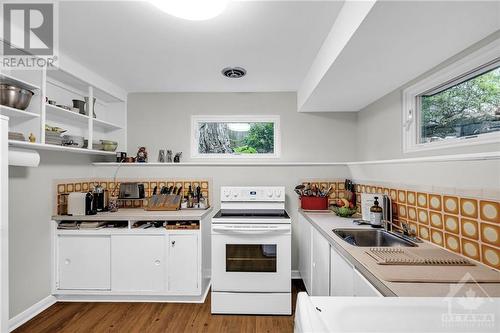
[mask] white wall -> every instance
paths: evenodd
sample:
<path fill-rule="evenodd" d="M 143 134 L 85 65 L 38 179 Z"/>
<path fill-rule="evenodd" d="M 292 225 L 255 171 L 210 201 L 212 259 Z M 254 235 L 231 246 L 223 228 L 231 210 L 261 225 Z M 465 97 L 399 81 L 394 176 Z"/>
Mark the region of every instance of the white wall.
<path fill-rule="evenodd" d="M 355 147 L 353 134 L 356 126 L 356 115 L 347 113 L 326 114 L 322 113 L 304 114 L 297 112 L 296 92 L 282 92 L 278 93 L 133 93 L 128 96 L 128 151 L 135 154 L 138 146 L 143 145 L 147 147 L 150 154 L 150 161 L 156 161 L 159 148 L 170 148 L 174 151 L 182 151 L 184 162 L 190 159 L 190 135 L 191 115 L 279 115 L 281 119 L 282 145 L 280 161 L 339 161 L 352 160 L 355 156 Z"/>
<path fill-rule="evenodd" d="M 147 146 L 151 161 L 156 161 L 159 148 L 170 148 L 176 151 L 183 151 L 183 161 L 189 160 L 191 115 L 213 114 L 257 114 L 280 115 L 282 147 L 280 161 L 342 161 L 354 159 L 355 153 L 355 127 L 356 115 L 349 113 L 321 114 L 301 114 L 296 111 L 296 93 L 284 92 L 280 93 L 136 93 L 128 95 L 128 135 L 129 153 L 135 153 L 134 148 L 140 146 Z M 121 168 L 117 177 L 170 178 L 206 178 L 212 180 L 212 204 L 216 210 L 220 204 L 218 197 L 220 185 L 285 185 L 287 190 L 287 210 L 296 222 L 297 197 L 293 191 L 294 186 L 303 179 L 313 178 L 320 179 L 344 178 L 348 175 L 346 167 L 243 167 L 199 167 Z M 103 177 L 112 176 L 116 169 L 97 167 L 96 174 Z M 292 267 L 297 268 L 296 240 L 294 235 L 293 248 Z"/>
<path fill-rule="evenodd" d="M 68 178 L 92 177 L 94 170 L 88 165 L 91 161 L 89 157 L 80 155 L 57 152 L 44 152 L 40 151 L 41 161 L 38 168 L 9 167 L 9 265 L 10 319 L 25 310 L 37 302 L 50 295 L 51 291 L 50 279 L 51 275 L 50 232 L 49 225 L 55 197 L 53 179 Z"/>
<path fill-rule="evenodd" d="M 357 116 L 357 160 L 366 160 L 395 159 L 410 157 L 464 153 L 500 151 L 500 144 L 493 144 L 453 149 L 447 149 L 407 154 L 403 154 L 402 145 L 402 93 L 404 89 L 419 80 L 439 70 L 496 39 L 500 38 L 500 32 L 497 32 L 453 57 L 421 76 L 383 97 L 360 111 Z M 385 182 L 423 186 L 437 189 L 442 188 L 447 188 L 446 192 L 453 192 L 453 188 L 468 189 L 470 194 L 476 193 L 491 198 L 499 198 L 500 178 L 500 161 L 481 161 L 434 163 L 427 163 L 403 165 L 394 164 L 388 165 L 367 165 L 350 167 L 351 176 L 356 180 Z"/>

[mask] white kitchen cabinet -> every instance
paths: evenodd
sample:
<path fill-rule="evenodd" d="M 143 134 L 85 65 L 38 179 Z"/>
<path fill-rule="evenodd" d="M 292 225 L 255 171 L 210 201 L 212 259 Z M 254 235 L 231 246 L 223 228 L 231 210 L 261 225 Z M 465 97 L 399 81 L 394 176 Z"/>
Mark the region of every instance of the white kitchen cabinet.
<path fill-rule="evenodd" d="M 312 232 L 312 269 L 311 267 L 312 275 L 312 290 L 310 294 L 312 296 L 329 296 L 330 282 L 330 245 L 327 239 L 317 230 L 313 227 Z"/>
<path fill-rule="evenodd" d="M 162 291 L 164 288 L 164 278 L 166 266 L 165 260 L 166 256 L 164 235 L 113 235 L 111 239 L 112 249 L 111 259 L 112 265 L 112 291 Z"/>
<path fill-rule="evenodd" d="M 300 214 L 299 213 L 298 224 L 299 250 L 299 269 L 301 278 L 305 286 L 307 292 L 310 294 L 312 293 L 312 227 L 307 219 Z"/>
<path fill-rule="evenodd" d="M 331 248 L 330 281 L 330 296 L 354 296 L 354 284 L 353 280 L 354 268 L 350 263 L 346 261 L 342 255 L 332 246 Z"/>
<path fill-rule="evenodd" d="M 354 296 L 365 297 L 381 297 L 383 296 L 365 277 L 359 272 L 355 269 L 354 270 L 353 278 L 354 292 Z"/>
<path fill-rule="evenodd" d="M 199 258 L 198 239 L 198 234 L 174 234 L 169 235 L 168 252 L 168 291 L 171 292 L 186 294 L 187 293 L 199 293 L 199 286 L 198 282 L 199 278 L 199 266 L 198 262 Z"/>
<path fill-rule="evenodd" d="M 350 296 L 369 297 L 374 296 L 379 297 L 383 295 L 352 265 L 334 248 L 331 248 L 330 281 L 330 296 Z"/>
<path fill-rule="evenodd" d="M 110 290 L 110 272 L 111 268 L 110 263 L 110 236 L 88 236 L 84 235 L 72 236 L 66 236 L 60 235 L 58 238 L 58 275 L 57 288 L 59 289 Z"/>

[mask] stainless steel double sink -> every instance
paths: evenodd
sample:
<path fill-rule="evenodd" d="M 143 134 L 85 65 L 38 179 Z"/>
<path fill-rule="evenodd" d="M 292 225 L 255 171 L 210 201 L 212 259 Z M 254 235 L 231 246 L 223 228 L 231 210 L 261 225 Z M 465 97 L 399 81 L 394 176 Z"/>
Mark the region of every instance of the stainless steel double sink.
<path fill-rule="evenodd" d="M 333 229 L 334 233 L 346 242 L 352 245 L 360 247 L 415 247 L 418 245 L 394 233 L 381 229 L 355 229 L 343 228 L 341 229 Z"/>

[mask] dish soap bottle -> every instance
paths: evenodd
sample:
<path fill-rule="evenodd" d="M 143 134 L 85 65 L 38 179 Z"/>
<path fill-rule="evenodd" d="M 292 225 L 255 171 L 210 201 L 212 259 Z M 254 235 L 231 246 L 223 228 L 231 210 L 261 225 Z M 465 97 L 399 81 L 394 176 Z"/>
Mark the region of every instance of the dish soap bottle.
<path fill-rule="evenodd" d="M 382 207 L 379 206 L 378 197 L 374 197 L 374 203 L 372 207 L 371 205 L 370 212 L 370 223 L 372 227 L 382 227 Z"/>

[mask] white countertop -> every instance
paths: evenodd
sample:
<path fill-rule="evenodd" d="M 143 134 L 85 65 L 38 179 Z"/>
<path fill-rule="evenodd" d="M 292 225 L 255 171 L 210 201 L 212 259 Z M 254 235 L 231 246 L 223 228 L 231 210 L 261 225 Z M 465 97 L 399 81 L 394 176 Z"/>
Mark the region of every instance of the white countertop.
<path fill-rule="evenodd" d="M 76 216 L 60 215 L 52 216 L 52 220 L 59 221 L 140 221 L 151 221 L 162 220 L 177 221 L 200 220 L 208 216 L 212 211 L 211 207 L 205 210 L 193 210 L 163 211 L 147 211 L 141 208 L 124 208 L 120 209 L 116 212 L 104 212 L 93 215 Z"/>
<path fill-rule="evenodd" d="M 354 224 L 352 218 L 341 218 L 330 212 L 320 213 L 299 211 L 330 243 L 339 252 L 385 296 L 424 297 L 444 296 L 448 295 L 455 284 L 446 283 L 418 282 L 390 282 L 384 280 L 369 268 L 367 261 L 367 255 L 363 256 L 364 252 L 361 248 L 349 244 L 333 233 L 332 229 L 343 228 L 372 228 L 367 225 L 360 225 Z M 500 283 L 481 283 L 480 286 L 489 296 L 500 297 Z M 440 248 L 433 244 L 425 241 L 417 245 L 422 248 Z M 460 267 L 446 267 L 446 269 L 458 269 L 463 270 L 464 276 L 470 268 L 466 266 Z M 478 285 L 471 284 L 472 289 L 478 288 Z M 492 270 L 486 266 L 478 264 L 486 269 Z"/>

